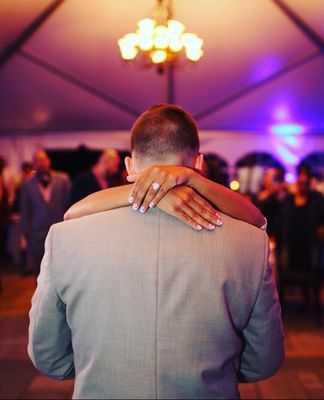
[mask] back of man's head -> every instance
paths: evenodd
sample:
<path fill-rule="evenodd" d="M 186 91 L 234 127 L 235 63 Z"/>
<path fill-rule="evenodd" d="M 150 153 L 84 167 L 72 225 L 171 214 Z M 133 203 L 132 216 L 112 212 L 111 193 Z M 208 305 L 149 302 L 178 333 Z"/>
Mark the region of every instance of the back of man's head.
<path fill-rule="evenodd" d="M 178 105 L 168 104 L 158 104 L 153 106 L 139 116 L 132 127 L 131 134 L 131 146 L 132 156 L 143 165 L 154 163 L 168 163 L 172 160 L 175 163 L 192 166 L 199 152 L 199 145 L 198 128 L 192 116 L 185 110 Z"/>

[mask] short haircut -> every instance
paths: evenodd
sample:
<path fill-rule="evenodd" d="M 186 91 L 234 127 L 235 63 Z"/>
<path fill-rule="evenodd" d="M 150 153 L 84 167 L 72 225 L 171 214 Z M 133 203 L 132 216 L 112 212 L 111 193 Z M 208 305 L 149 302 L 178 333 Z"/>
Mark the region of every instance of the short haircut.
<path fill-rule="evenodd" d="M 171 104 L 158 104 L 153 106 L 139 116 L 133 125 L 131 131 L 131 151 L 140 157 L 156 160 L 162 160 L 166 156 L 171 155 L 180 155 L 187 153 L 197 155 L 199 151 L 199 144 L 198 127 L 192 116 L 180 106 Z"/>

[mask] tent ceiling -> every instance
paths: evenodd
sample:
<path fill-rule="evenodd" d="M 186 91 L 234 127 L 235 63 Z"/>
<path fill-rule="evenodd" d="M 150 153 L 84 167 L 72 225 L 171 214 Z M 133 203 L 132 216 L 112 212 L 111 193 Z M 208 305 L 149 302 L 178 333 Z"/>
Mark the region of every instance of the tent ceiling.
<path fill-rule="evenodd" d="M 7 61 L 0 68 L 0 129 L 4 132 L 19 130 L 105 130 L 128 129 L 137 114 L 153 104 L 166 101 L 166 77 L 158 75 L 154 70 L 143 70 L 122 63 L 116 42 L 119 37 L 135 29 L 138 20 L 150 15 L 155 3 L 153 0 L 65 0 L 56 9 Z M 174 72 L 175 101 L 197 116 L 201 129 L 226 129 L 263 131 L 276 122 L 276 109 L 285 108 L 287 122 L 304 125 L 309 132 L 324 133 L 324 117 L 321 109 L 324 102 L 324 59 L 317 45 L 298 28 L 272 0 L 173 0 L 174 17 L 183 22 L 189 31 L 195 32 L 204 39 L 205 55 L 197 65 L 187 65 Z M 41 0 L 1 0 L 0 17 L 0 53 L 39 15 L 53 2 Z M 315 34 L 324 37 L 324 0 L 283 0 L 306 23 Z"/>

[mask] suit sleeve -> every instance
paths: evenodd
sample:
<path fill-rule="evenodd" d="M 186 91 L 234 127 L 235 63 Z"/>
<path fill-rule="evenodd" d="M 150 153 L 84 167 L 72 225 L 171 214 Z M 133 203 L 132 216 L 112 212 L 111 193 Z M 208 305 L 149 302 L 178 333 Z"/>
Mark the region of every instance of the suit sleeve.
<path fill-rule="evenodd" d="M 52 253 L 52 239 L 54 228 L 51 229 L 46 239 L 45 248 L 45 254 L 42 263 L 36 291 L 32 299 L 32 306 L 29 315 L 30 319 L 29 332 L 28 353 L 35 367 L 41 372 L 55 379 L 62 380 L 74 378 L 74 361 L 71 337 L 71 331 L 68 325 L 66 317 L 66 309 L 65 305 L 58 296 L 54 288 L 53 281 L 51 277 Z"/>
<path fill-rule="evenodd" d="M 251 382 L 265 379 L 273 375 L 280 367 L 284 359 L 284 339 L 280 305 L 271 267 L 268 262 L 268 251 L 266 249 L 265 263 L 264 272 L 259 292 L 248 323 L 243 330 L 243 351 L 241 355 L 240 366 L 240 382 Z M 266 239 L 266 248 L 268 249 L 268 239 Z"/>

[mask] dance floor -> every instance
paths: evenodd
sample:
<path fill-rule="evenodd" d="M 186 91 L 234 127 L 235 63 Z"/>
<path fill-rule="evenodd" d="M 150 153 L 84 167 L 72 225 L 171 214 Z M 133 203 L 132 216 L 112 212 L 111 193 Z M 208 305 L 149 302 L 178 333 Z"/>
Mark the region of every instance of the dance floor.
<path fill-rule="evenodd" d="M 18 272 L 11 271 L 6 273 L 3 277 L 3 291 L 0 296 L 0 399 L 66 399 L 71 398 L 73 390 L 73 381 L 55 381 L 42 375 L 36 371 L 29 360 L 26 352 L 27 340 L 28 312 L 30 305 L 30 301 L 35 285 L 32 277 L 21 277 Z M 314 315 L 312 311 L 301 311 L 294 302 L 299 299 L 297 294 L 297 298 L 293 297 L 287 308 L 286 314 L 284 318 L 286 338 L 286 360 L 280 371 L 273 377 L 263 382 L 241 385 L 240 390 L 243 399 L 324 399 L 324 328 L 316 328 Z M 324 294 L 322 290 L 322 302 L 324 299 Z"/>

